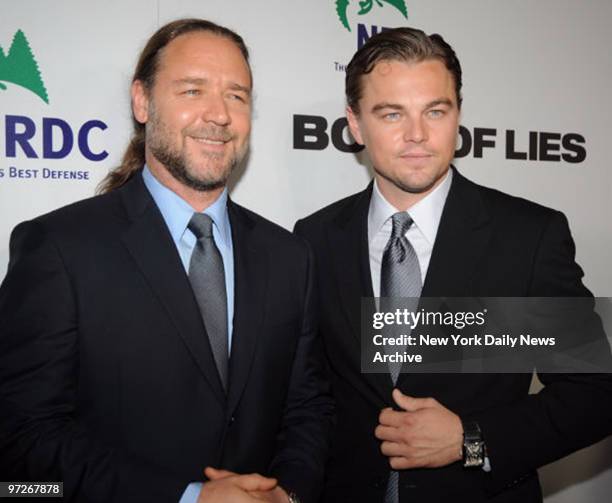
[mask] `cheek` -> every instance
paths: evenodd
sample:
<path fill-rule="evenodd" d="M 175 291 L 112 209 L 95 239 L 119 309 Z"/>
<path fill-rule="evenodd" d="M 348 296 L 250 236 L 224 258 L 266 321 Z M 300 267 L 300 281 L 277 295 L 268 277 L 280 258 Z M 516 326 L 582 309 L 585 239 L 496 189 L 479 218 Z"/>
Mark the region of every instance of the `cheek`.
<path fill-rule="evenodd" d="M 166 104 L 167 105 L 159 110 L 159 111 L 164 121 L 168 123 L 173 129 L 180 129 L 193 123 L 197 118 L 197 113 L 192 105 L 189 105 L 179 100 L 175 100 Z"/>
<path fill-rule="evenodd" d="M 167 134 L 178 137 L 183 135 L 193 121 L 190 118 L 188 112 L 179 113 L 175 110 L 173 114 L 157 114 L 156 118 L 158 123 Z"/>
<path fill-rule="evenodd" d="M 369 149 L 376 152 L 380 156 L 387 156 L 392 155 L 400 149 L 402 144 L 402 134 L 397 127 L 383 126 L 372 131 L 369 140 L 370 145 Z"/>
<path fill-rule="evenodd" d="M 457 126 L 452 124 L 450 125 L 445 125 L 441 127 L 435 129 L 435 140 L 437 148 L 441 151 L 448 152 L 454 152 L 458 134 Z"/>
<path fill-rule="evenodd" d="M 188 109 L 179 109 L 175 115 L 175 119 L 178 126 L 182 128 L 183 127 L 191 125 L 196 119 L 196 114 Z"/>
<path fill-rule="evenodd" d="M 233 128 L 231 125 L 229 129 L 233 129 L 236 133 L 238 137 L 245 139 L 249 136 L 251 128 L 251 120 L 250 113 L 237 113 L 232 116 L 232 120 Z"/>

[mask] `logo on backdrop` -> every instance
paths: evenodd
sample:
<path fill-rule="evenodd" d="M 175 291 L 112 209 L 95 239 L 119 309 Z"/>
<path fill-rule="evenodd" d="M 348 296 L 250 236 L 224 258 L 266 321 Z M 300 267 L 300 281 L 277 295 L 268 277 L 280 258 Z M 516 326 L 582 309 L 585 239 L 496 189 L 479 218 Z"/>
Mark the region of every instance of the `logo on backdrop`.
<path fill-rule="evenodd" d="M 455 153 L 455 159 L 471 156 L 476 159 L 486 158 L 487 150 L 502 149 L 505 160 L 528 161 L 564 162 L 572 164 L 582 163 L 587 157 L 585 137 L 577 133 L 569 133 L 505 130 L 499 130 L 495 128 L 476 127 L 470 129 L 460 124 L 458 139 L 458 147 Z M 354 142 L 348 134 L 348 124 L 345 117 L 336 118 L 329 129 L 329 121 L 325 117 L 313 115 L 293 114 L 293 150 L 302 150 L 321 151 L 331 147 L 341 152 L 354 153 L 361 151 L 364 147 Z"/>
<path fill-rule="evenodd" d="M 76 182 L 90 179 L 90 172 L 87 168 L 88 164 L 101 162 L 109 156 L 108 152 L 99 146 L 103 138 L 102 134 L 109 126 L 99 119 L 83 118 L 76 123 L 60 117 L 49 117 L 46 109 L 30 105 L 25 113 L 21 104 L 20 108 L 0 116 L 0 135 L 5 141 L 2 159 L 10 164 L 6 165 L 0 164 L 0 179 L 14 179 L 27 181 L 37 179 L 47 180 L 51 183 L 55 181 Z M 15 33 L 7 55 L 0 46 L 0 102 L 7 99 L 10 84 L 26 89 L 41 99 L 46 105 L 50 104 L 49 95 L 36 58 L 25 33 L 19 28 Z M 9 110 L 13 102 L 8 100 L 1 105 L 4 111 Z M 55 74 L 61 78 L 61 71 Z M 68 167 L 69 161 L 75 167 Z M 37 161 L 44 160 L 44 164 Z"/>
<path fill-rule="evenodd" d="M 397 14 L 398 19 L 401 17 L 408 20 L 408 12 L 405 0 L 364 0 L 351 2 L 350 0 L 335 0 L 336 12 L 340 24 L 349 32 L 354 33 L 348 18 L 349 9 L 357 10 L 357 3 L 359 8 L 357 12 L 357 16 L 363 16 L 372 12 L 381 12 L 380 8 L 393 7 L 391 11 Z M 376 24 L 371 24 L 357 23 L 356 38 L 356 49 L 360 49 L 367 41 L 371 37 L 390 28 Z M 346 63 L 334 60 L 333 65 L 335 72 L 346 72 Z M 375 8 L 375 5 L 379 6 Z"/>
<path fill-rule="evenodd" d="M 7 90 L 6 86 L 3 82 L 11 83 L 22 87 L 32 92 L 41 98 L 45 103 L 49 103 L 48 95 L 35 58 L 26 36 L 21 29 L 16 31 L 7 56 L 0 45 L 0 90 Z"/>
<path fill-rule="evenodd" d="M 383 2 L 394 7 L 402 14 L 404 18 L 408 18 L 407 8 L 404 0 L 364 0 L 359 2 L 360 9 L 357 14 L 360 15 L 364 15 L 370 12 L 374 6 L 374 2 L 380 7 L 384 7 Z M 349 0 L 335 0 L 336 7 L 336 11 L 339 19 L 342 24 L 349 32 L 352 31 L 347 16 L 347 12 L 350 2 Z"/>

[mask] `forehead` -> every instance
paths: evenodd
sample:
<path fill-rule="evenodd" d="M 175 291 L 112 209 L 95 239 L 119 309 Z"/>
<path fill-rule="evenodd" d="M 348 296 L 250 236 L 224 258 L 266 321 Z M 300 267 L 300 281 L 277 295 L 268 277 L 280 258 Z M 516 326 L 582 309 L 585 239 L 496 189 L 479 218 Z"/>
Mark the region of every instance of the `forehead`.
<path fill-rule="evenodd" d="M 162 49 L 159 59 L 157 77 L 162 78 L 178 79 L 187 77 L 212 79 L 219 78 L 229 80 L 246 87 L 251 87 L 250 73 L 247 62 L 236 44 L 228 38 L 204 31 L 197 31 L 178 36 Z"/>
<path fill-rule="evenodd" d="M 396 101 L 400 102 L 404 99 L 422 99 L 426 101 L 431 99 L 446 98 L 456 104 L 455 88 L 453 76 L 443 63 L 435 58 L 417 62 L 410 62 L 394 60 L 384 60 L 377 63 L 371 72 L 362 77 L 362 101 L 381 100 Z"/>

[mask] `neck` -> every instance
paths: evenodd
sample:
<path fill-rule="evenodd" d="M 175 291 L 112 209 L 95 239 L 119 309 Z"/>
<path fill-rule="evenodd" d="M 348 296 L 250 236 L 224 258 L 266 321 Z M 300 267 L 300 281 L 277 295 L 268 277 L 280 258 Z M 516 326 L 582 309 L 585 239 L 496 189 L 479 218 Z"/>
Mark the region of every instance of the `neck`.
<path fill-rule="evenodd" d="M 213 204 L 220 196 L 225 188 L 224 186 L 208 191 L 199 191 L 185 185 L 172 176 L 168 170 L 152 156 L 147 156 L 147 165 L 155 178 L 163 185 L 175 193 L 191 206 L 197 212 L 201 212 Z"/>

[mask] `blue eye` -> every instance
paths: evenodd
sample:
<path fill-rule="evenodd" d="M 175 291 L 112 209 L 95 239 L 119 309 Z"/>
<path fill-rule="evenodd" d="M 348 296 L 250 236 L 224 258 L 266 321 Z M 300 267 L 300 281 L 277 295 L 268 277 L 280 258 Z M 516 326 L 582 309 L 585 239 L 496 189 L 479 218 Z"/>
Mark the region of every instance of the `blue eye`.
<path fill-rule="evenodd" d="M 392 112 L 384 115 L 384 119 L 393 121 L 399 119 L 400 115 L 399 112 Z"/>
<path fill-rule="evenodd" d="M 428 116 L 432 118 L 438 118 L 443 116 L 445 112 L 443 110 L 437 109 L 432 110 L 428 111 Z"/>
<path fill-rule="evenodd" d="M 183 94 L 190 96 L 196 96 L 200 94 L 200 90 L 198 89 L 187 89 Z"/>

